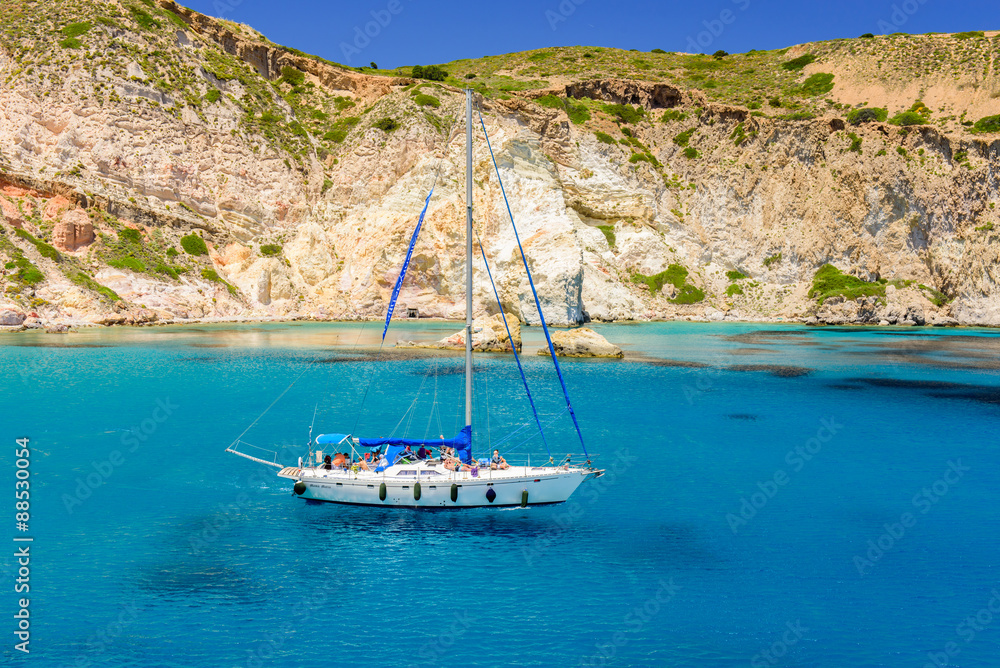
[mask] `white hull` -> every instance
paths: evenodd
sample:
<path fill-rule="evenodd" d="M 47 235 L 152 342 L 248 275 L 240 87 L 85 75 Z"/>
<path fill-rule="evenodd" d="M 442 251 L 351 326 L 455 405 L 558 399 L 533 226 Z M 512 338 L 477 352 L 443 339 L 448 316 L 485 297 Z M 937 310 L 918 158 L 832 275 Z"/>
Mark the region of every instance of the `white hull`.
<path fill-rule="evenodd" d="M 303 499 L 353 505 L 423 508 L 456 508 L 535 505 L 565 502 L 586 478 L 601 475 L 603 471 L 575 468 L 517 466 L 504 470 L 481 469 L 476 478 L 469 472 L 457 473 L 446 469 L 438 463 L 417 462 L 393 466 L 380 473 L 362 471 L 354 472 L 334 469 L 286 467 L 277 474 L 302 484 L 295 490 Z M 488 495 L 491 489 L 493 493 L 492 502 Z M 385 499 L 381 498 L 383 483 Z"/>

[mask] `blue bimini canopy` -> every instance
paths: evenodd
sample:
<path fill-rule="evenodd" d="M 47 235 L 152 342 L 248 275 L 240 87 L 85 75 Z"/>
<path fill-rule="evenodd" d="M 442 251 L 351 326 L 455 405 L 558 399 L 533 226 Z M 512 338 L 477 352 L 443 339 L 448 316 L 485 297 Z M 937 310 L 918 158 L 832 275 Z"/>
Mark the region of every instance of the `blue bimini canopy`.
<path fill-rule="evenodd" d="M 389 446 L 386 451 L 386 456 L 391 466 L 395 462 L 394 460 L 406 446 L 415 447 L 427 446 L 436 447 L 449 447 L 454 448 L 460 461 L 467 464 L 471 462 L 471 427 L 466 425 L 458 435 L 450 439 L 425 439 L 383 438 L 378 439 L 368 438 L 359 438 L 360 446 L 371 447 Z"/>
<path fill-rule="evenodd" d="M 316 437 L 315 443 L 319 445 L 338 445 L 350 437 L 346 434 L 333 433 L 335 434 L 322 434 Z"/>

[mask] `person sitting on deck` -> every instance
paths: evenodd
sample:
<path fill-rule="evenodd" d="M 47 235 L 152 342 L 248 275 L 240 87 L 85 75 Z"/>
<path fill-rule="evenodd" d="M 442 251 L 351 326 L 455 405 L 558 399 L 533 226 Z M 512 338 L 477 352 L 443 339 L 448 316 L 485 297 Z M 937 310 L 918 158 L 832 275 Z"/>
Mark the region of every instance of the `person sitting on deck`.
<path fill-rule="evenodd" d="M 331 457 L 330 455 L 326 455 L 324 459 L 324 462 L 322 468 L 327 470 L 331 470 L 332 468 Z"/>
<path fill-rule="evenodd" d="M 510 468 L 505 459 L 500 455 L 498 450 L 494 449 L 492 457 L 490 467 L 494 470 L 500 469 L 501 470 L 505 470 Z"/>
<path fill-rule="evenodd" d="M 431 451 L 422 445 L 419 449 L 416 455 L 418 460 L 425 460 L 431 457 Z"/>
<path fill-rule="evenodd" d="M 343 468 L 346 462 L 346 458 L 345 453 L 336 453 L 336 456 L 334 457 L 332 465 L 336 468 Z"/>
<path fill-rule="evenodd" d="M 444 468 L 458 472 L 467 471 L 471 471 L 473 467 L 470 465 L 463 463 L 458 459 L 452 456 L 448 457 L 443 457 L 444 461 Z"/>

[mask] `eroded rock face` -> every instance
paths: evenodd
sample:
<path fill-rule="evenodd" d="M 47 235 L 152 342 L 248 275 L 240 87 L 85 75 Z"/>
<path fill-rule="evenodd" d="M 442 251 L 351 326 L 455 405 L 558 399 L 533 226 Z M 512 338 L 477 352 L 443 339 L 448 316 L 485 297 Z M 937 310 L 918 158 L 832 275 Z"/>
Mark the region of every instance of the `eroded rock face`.
<path fill-rule="evenodd" d="M 463 318 L 465 294 L 463 95 L 442 89 L 433 117 L 409 112 L 391 134 L 372 127 L 367 117 L 413 107 L 407 79 L 351 72 L 277 47 L 251 30 L 157 0 L 187 24 L 175 34 L 180 61 L 221 94 L 217 102 L 168 114 L 149 72 L 117 62 L 96 70 L 37 64 L 50 77 L 14 77 L 0 92 L 3 179 L 20 178 L 0 188 L 4 227 L 21 228 L 88 263 L 90 275 L 131 303 L 149 305 L 160 317 L 287 316 L 322 313 L 336 319 L 383 318 L 419 211 L 432 183 L 438 183 L 398 302 L 431 317 Z M 558 326 L 598 320 L 693 318 L 802 319 L 817 309 L 807 290 L 817 269 L 827 262 L 864 279 L 900 279 L 934 288 L 902 298 L 823 305 L 816 322 L 1000 324 L 1000 284 L 996 239 L 1000 140 L 934 128 L 904 129 L 874 122 L 847 128 L 838 110 L 804 122 L 760 116 L 663 83 L 602 79 L 482 101 L 486 126 L 547 321 Z M 294 67 L 325 94 L 371 110 L 336 148 L 312 139 L 294 153 L 264 135 L 242 132 L 243 103 L 252 92 L 239 78 L 220 80 L 200 66 L 215 48 L 254 67 L 265 91 L 285 67 Z M 473 153 L 475 219 L 504 310 L 533 325 L 540 323 L 489 152 L 479 135 Z M 104 265 L 93 236 L 114 235 L 103 214 L 139 228 L 179 252 L 178 237 L 197 230 L 212 246 L 210 262 L 173 280 L 164 274 L 125 272 Z M 37 295 L 74 316 L 102 315 L 109 305 L 94 291 L 80 288 L 41 258 L 28 239 L 7 237 L 47 275 Z M 620 128 L 598 114 L 584 126 L 529 98 L 545 93 L 643 106 L 646 120 L 632 125 L 627 142 Z M 650 291 L 645 280 L 678 264 L 687 272 L 686 283 Z M 494 299 L 483 267 L 476 264 L 474 292 L 478 317 Z M 980 89 L 974 118 L 998 113 L 1000 102 Z M 276 94 L 273 111 L 290 124 L 296 113 Z M 200 280 L 209 268 L 240 291 L 234 298 L 221 283 Z M 686 287 L 705 292 L 698 304 L 677 303 Z M 126 30 L 112 39 L 142 45 L 147 36 Z M 0 75 L 11 75 L 15 62 L 0 51 Z M 942 307 L 925 300 L 937 290 L 952 300 Z M 673 139 L 688 131 L 692 159 Z M 79 208 L 104 210 L 91 227 Z M 262 254 L 263 244 L 281 244 L 281 255 Z M 614 143 L 598 141 L 597 129 L 613 134 Z"/>
<path fill-rule="evenodd" d="M 64 214 L 60 220 L 55 223 L 52 234 L 52 245 L 63 251 L 73 252 L 92 243 L 95 239 L 94 228 L 87 214 L 82 209 L 74 209 Z"/>
<path fill-rule="evenodd" d="M 2 310 L 0 313 L 0 326 L 15 326 L 13 327 L 21 326 L 25 320 L 25 314 L 10 310 Z"/>
<path fill-rule="evenodd" d="M 604 337 L 590 328 L 582 327 L 576 329 L 553 331 L 551 337 L 554 350 L 557 356 L 576 357 L 589 357 L 620 358 L 624 357 L 623 351 L 616 345 L 611 343 Z M 544 348 L 538 351 L 538 355 L 548 355 L 549 351 Z"/>
<path fill-rule="evenodd" d="M 0 196 L 0 207 L 6 224 L 16 229 L 24 229 L 25 223 L 23 215 L 12 201 L 4 197 Z"/>
<path fill-rule="evenodd" d="M 845 325 L 843 324 L 924 326 L 930 321 L 944 325 L 949 323 L 950 317 L 939 313 L 939 309 L 926 298 L 919 290 L 912 288 L 897 289 L 890 284 L 886 290 L 885 300 L 875 296 L 860 297 L 853 300 L 847 300 L 839 296 L 827 299 L 808 324 Z"/>

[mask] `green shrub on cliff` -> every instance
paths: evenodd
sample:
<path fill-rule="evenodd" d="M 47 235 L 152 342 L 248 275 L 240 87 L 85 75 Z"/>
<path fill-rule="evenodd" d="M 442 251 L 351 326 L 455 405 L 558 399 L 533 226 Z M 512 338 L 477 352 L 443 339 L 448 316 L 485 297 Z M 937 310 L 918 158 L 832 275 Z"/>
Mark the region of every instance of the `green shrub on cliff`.
<path fill-rule="evenodd" d="M 155 28 L 159 28 L 161 24 L 149 14 L 140 8 L 134 5 L 130 5 L 128 8 L 132 19 L 142 28 L 146 30 L 151 30 Z"/>
<path fill-rule="evenodd" d="M 79 286 L 96 292 L 112 302 L 121 301 L 121 297 L 111 289 L 95 281 L 92 277 L 82 270 L 75 270 L 77 271 L 68 272 L 67 275 L 71 282 Z"/>
<path fill-rule="evenodd" d="M 687 130 L 682 132 L 674 136 L 672 140 L 677 146 L 684 147 L 688 146 L 689 141 L 691 137 L 696 131 L 697 127 Z"/>
<path fill-rule="evenodd" d="M 616 243 L 616 238 L 613 225 L 598 225 L 597 227 L 605 236 L 609 247 L 614 248 Z"/>
<path fill-rule="evenodd" d="M 118 233 L 119 240 L 131 243 L 142 243 L 142 238 L 141 233 L 135 229 L 126 227 L 120 230 Z"/>
<path fill-rule="evenodd" d="M 419 105 L 424 106 L 429 106 L 435 108 L 439 108 L 441 104 L 438 98 L 431 95 L 419 93 L 413 97 L 414 101 Z"/>
<path fill-rule="evenodd" d="M 584 104 L 575 102 L 569 99 L 549 94 L 536 99 L 535 101 L 542 106 L 550 108 L 563 109 L 567 114 L 571 122 L 575 124 L 581 124 L 590 119 L 590 114 L 587 108 Z"/>
<path fill-rule="evenodd" d="M 853 109 L 847 113 L 847 121 L 855 126 L 863 123 L 876 122 L 885 122 L 887 118 L 887 110 L 883 108 L 871 107 L 865 107 L 857 109 Z"/>
<path fill-rule="evenodd" d="M 200 237 L 194 234 L 190 234 L 181 238 L 181 247 L 189 254 L 195 256 L 202 256 L 208 254 L 207 246 L 204 240 Z"/>
<path fill-rule="evenodd" d="M 65 26 L 61 29 L 62 34 L 70 38 L 78 37 L 88 32 L 92 26 L 89 22 L 81 22 L 77 23 L 73 23 Z"/>
<path fill-rule="evenodd" d="M 446 80 L 448 76 L 448 72 L 435 65 L 425 67 L 418 65 L 412 66 L 411 75 L 413 78 L 424 79 L 436 81 L 442 81 Z"/>
<path fill-rule="evenodd" d="M 704 300 L 705 296 L 704 291 L 690 284 L 685 284 L 674 298 L 667 301 L 676 304 L 693 304 Z"/>
<path fill-rule="evenodd" d="M 121 269 L 128 269 L 134 272 L 140 273 L 144 273 L 146 269 L 145 265 L 139 260 L 133 257 L 125 257 L 123 258 L 108 260 L 108 265 L 114 268 Z"/>
<path fill-rule="evenodd" d="M 373 127 L 377 128 L 387 133 L 391 132 L 400 127 L 399 122 L 392 118 L 386 117 L 377 120 L 373 125 Z"/>
<path fill-rule="evenodd" d="M 661 290 L 663 286 L 669 283 L 680 289 L 686 283 L 686 279 L 688 275 L 688 270 L 680 264 L 670 264 L 666 270 L 651 276 L 647 276 L 638 272 L 631 277 L 634 283 L 645 283 L 649 288 L 651 292 L 657 292 Z"/>
<path fill-rule="evenodd" d="M 201 271 L 202 278 L 213 282 L 222 283 L 233 296 L 237 295 L 238 291 L 235 287 L 223 279 L 214 269 L 206 268 Z"/>
<path fill-rule="evenodd" d="M 293 86 L 301 86 L 305 80 L 305 73 L 293 67 L 288 66 L 284 66 L 281 71 L 281 75 L 279 81 L 287 83 Z"/>
<path fill-rule="evenodd" d="M 895 115 L 892 119 L 888 120 L 890 124 L 901 126 L 924 125 L 928 123 L 928 121 L 925 117 L 914 111 L 908 111 Z"/>
<path fill-rule="evenodd" d="M 845 274 L 831 264 L 825 264 L 817 272 L 814 277 L 812 286 L 808 294 L 809 298 L 816 298 L 819 304 L 834 296 L 842 296 L 848 300 L 852 300 L 864 296 L 885 296 L 885 284 L 877 282 L 869 282 L 848 274 Z"/>
<path fill-rule="evenodd" d="M 633 274 L 632 281 L 636 283 L 645 283 L 653 294 L 659 292 L 668 283 L 678 289 L 674 298 L 667 300 L 675 304 L 692 304 L 703 300 L 706 296 L 702 290 L 687 282 L 688 270 L 680 264 L 670 264 L 666 270 L 652 276 L 647 276 L 639 273 Z"/>
<path fill-rule="evenodd" d="M 20 229 L 15 229 L 15 234 L 19 237 L 28 241 L 33 244 L 41 255 L 46 258 L 57 262 L 61 262 L 63 258 L 56 248 L 36 238 L 24 230 Z"/>
<path fill-rule="evenodd" d="M 260 251 L 262 255 L 270 257 L 271 256 L 276 256 L 282 253 L 283 247 L 277 244 L 265 244 L 260 247 Z"/>
<path fill-rule="evenodd" d="M 807 54 L 781 64 L 781 67 L 786 70 L 791 71 L 801 70 L 807 65 L 815 61 L 818 57 L 813 54 Z"/>
<path fill-rule="evenodd" d="M 617 143 L 615 139 L 606 133 L 600 131 L 596 131 L 595 136 L 598 141 L 606 144 L 613 145 Z"/>
<path fill-rule="evenodd" d="M 995 115 L 991 116 L 985 117 L 975 123 L 972 129 L 973 132 L 982 133 L 1000 133 L 1000 115 Z"/>
<path fill-rule="evenodd" d="M 619 123 L 634 124 L 639 122 L 644 118 L 645 112 L 643 106 L 634 107 L 622 104 L 607 104 L 602 107 L 605 112 L 617 119 Z"/>
<path fill-rule="evenodd" d="M 803 95 L 814 97 L 820 95 L 824 94 L 832 90 L 834 86 L 834 75 L 827 73 L 815 73 L 806 79 L 801 86 L 801 91 Z"/>
<path fill-rule="evenodd" d="M 33 286 L 42 282 L 45 278 L 44 273 L 36 266 L 23 256 L 19 256 L 14 260 L 5 264 L 5 268 L 9 270 L 17 270 L 8 277 L 15 282 L 28 286 Z"/>
<path fill-rule="evenodd" d="M 862 140 L 857 134 L 849 131 L 848 135 L 852 142 L 849 147 L 849 151 L 861 154 Z"/>

